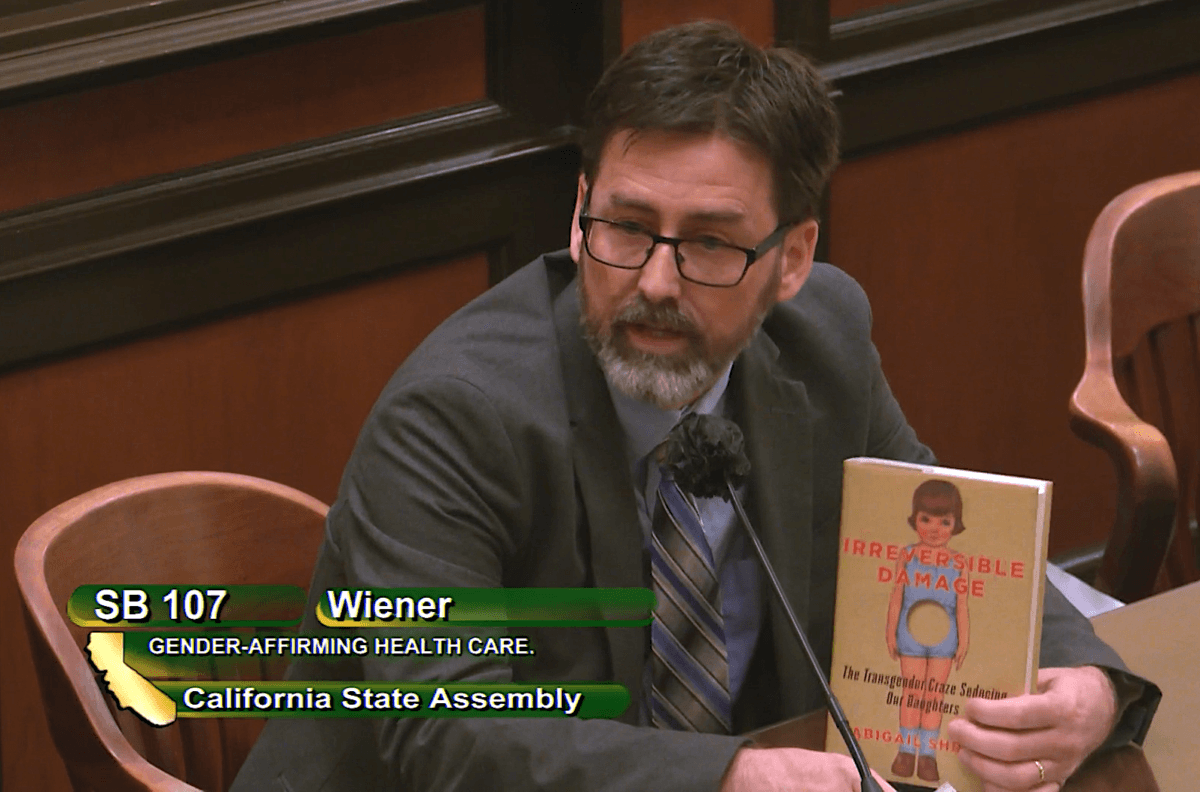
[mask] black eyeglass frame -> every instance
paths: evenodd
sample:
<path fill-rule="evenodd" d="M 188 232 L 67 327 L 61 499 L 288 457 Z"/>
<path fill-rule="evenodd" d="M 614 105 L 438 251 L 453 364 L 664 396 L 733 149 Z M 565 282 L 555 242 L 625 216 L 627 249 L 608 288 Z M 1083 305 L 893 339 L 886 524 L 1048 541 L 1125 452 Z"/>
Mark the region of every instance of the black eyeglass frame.
<path fill-rule="evenodd" d="M 751 266 L 764 254 L 779 244 L 790 229 L 797 225 L 797 221 L 782 223 L 754 248 L 748 248 L 721 242 L 715 243 L 723 247 L 742 252 L 746 257 L 746 262 L 737 280 L 727 284 L 715 284 L 697 280 L 686 275 L 682 270 L 683 258 L 679 250 L 679 245 L 686 242 L 702 243 L 702 240 L 691 238 L 681 238 L 659 235 L 642 228 L 635 229 L 651 239 L 652 243 L 647 249 L 645 258 L 642 263 L 636 266 L 613 264 L 592 254 L 588 241 L 589 224 L 597 222 L 633 230 L 628 224 L 597 217 L 587 214 L 585 209 L 579 213 L 578 223 L 583 236 L 584 249 L 590 257 L 607 266 L 628 270 L 643 269 L 659 244 L 667 244 L 673 248 L 677 272 L 683 279 L 696 284 L 716 288 L 731 288 L 740 284 Z"/>

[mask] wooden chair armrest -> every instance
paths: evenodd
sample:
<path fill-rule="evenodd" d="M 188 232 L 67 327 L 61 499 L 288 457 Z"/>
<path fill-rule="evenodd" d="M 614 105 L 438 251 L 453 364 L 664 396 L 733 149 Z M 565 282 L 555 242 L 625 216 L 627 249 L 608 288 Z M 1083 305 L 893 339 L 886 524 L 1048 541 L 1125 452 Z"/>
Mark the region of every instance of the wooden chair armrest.
<path fill-rule="evenodd" d="M 53 739 L 60 754 L 75 758 L 67 767 L 76 788 L 103 789 L 119 792 L 202 792 L 195 787 L 172 776 L 149 762 L 130 746 L 112 715 L 91 666 L 63 621 L 60 604 L 56 603 L 43 577 L 34 572 L 45 556 L 47 537 L 28 530 L 18 542 L 14 557 L 14 563 L 25 623 L 44 704 L 48 712 L 77 712 L 77 720 L 55 716 L 48 719 Z M 112 777 L 111 761 L 101 758 L 105 753 L 122 766 L 128 776 Z"/>
<path fill-rule="evenodd" d="M 1177 470 L 1169 443 L 1157 428 L 1139 418 L 1122 398 L 1109 372 L 1090 366 L 1072 396 L 1070 406 L 1070 426 L 1078 436 L 1106 451 L 1116 467 L 1118 483 L 1116 520 L 1096 582 L 1096 587 L 1128 603 L 1151 595 L 1170 543 L 1178 494 Z"/>

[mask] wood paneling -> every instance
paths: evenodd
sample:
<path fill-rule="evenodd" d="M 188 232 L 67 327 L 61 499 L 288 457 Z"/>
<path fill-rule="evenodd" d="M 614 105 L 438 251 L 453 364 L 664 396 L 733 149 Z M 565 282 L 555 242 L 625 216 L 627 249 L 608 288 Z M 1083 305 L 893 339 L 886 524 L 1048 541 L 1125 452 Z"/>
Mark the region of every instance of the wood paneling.
<path fill-rule="evenodd" d="M 486 247 L 491 255 L 493 282 L 543 251 L 563 246 L 579 166 L 573 138 L 585 91 L 598 77 L 605 52 L 619 52 L 619 18 L 612 0 L 548 7 L 537 0 L 491 0 L 485 11 L 486 98 L 347 132 L 0 214 L 0 369 L 176 322 L 191 322 L 231 308 L 421 261 Z M 418 10 L 451 5 L 458 0 L 403 0 Z"/>
<path fill-rule="evenodd" d="M 538 0 L 492 0 L 465 8 L 455 0 L 365 0 L 354 7 L 387 7 L 407 20 L 354 34 L 342 21 L 248 40 L 256 55 L 233 46 L 187 53 L 188 68 L 166 73 L 161 59 L 95 75 L 90 89 L 71 94 L 78 82 L 32 83 L 46 99 L 0 109 L 5 161 L 0 187 L 10 206 L 62 196 L 0 216 L 0 314 L 13 332 L 1 333 L 0 390 L 1 552 L 10 554 L 23 527 L 53 504 L 101 483 L 154 470 L 225 468 L 279 480 L 329 500 L 365 413 L 399 359 L 443 317 L 535 254 L 565 244 L 578 165 L 571 125 L 606 53 L 619 51 L 616 5 L 611 0 L 549 6 Z M 0 754 L 5 761 L 0 788 L 59 791 L 68 786 L 44 725 L 11 575 L 0 573 Z"/>
<path fill-rule="evenodd" d="M 4 176 L 0 180 L 0 211 L 161 174 L 484 98 L 487 80 L 483 7 L 479 6 L 127 82 L 0 109 L 0 151 L 4 151 Z"/>
<path fill-rule="evenodd" d="M 1185 0 L 1007 0 L 930 0 L 851 20 L 833 22 L 822 71 L 835 84 L 843 127 L 843 153 L 847 158 L 1000 119 L 1005 116 L 1055 106 L 1200 68 L 1200 4 Z M 779 28 L 785 39 L 804 40 L 791 30 L 804 18 L 790 13 L 779 17 Z"/>
<path fill-rule="evenodd" d="M 331 503 L 340 474 L 365 416 L 390 374 L 425 335 L 448 315 L 488 286 L 488 257 L 480 254 L 303 300 L 0 377 L 0 500 L 5 506 L 0 523 L 0 556 L 11 559 L 17 538 L 36 517 L 58 503 L 101 484 L 136 475 L 170 470 L 209 469 L 248 473 L 289 484 Z M 0 621 L 4 626 L 4 651 L 0 653 L 3 746 L 5 790 L 67 790 L 66 776 L 50 742 L 23 631 L 18 597 L 10 568 L 0 576 Z"/>
<path fill-rule="evenodd" d="M 579 162 L 566 131 L 555 131 L 542 138 L 515 138 L 502 108 L 482 105 L 416 124 L 356 134 L 345 140 L 212 169 L 146 186 L 11 216 L 11 224 L 0 218 L 0 370 L 91 346 L 199 320 L 367 276 L 483 248 L 488 248 L 494 282 L 542 252 L 566 246 Z M 498 141 L 488 148 L 463 148 Z"/>
<path fill-rule="evenodd" d="M 1000 123 L 848 162 L 837 173 L 833 181 L 829 229 L 832 260 L 860 280 L 873 300 L 875 338 L 893 387 L 912 424 L 946 464 L 1055 480 L 1052 553 L 1103 540 L 1111 526 L 1113 474 L 1105 457 L 1070 434 L 1066 402 L 1083 368 L 1083 338 L 1080 279 L 1083 244 L 1093 219 L 1110 199 L 1129 186 L 1160 175 L 1200 167 L 1200 103 L 1200 73 Z"/>
<path fill-rule="evenodd" d="M 7 0 L 4 11 L 5 15 L 22 13 L 47 9 L 52 7 L 66 5 L 75 0 Z"/>
<path fill-rule="evenodd" d="M 280 47 L 332 37 L 481 4 L 481 0 L 225 0 L 80 0 L 63 3 L 53 2 L 48 8 L 32 13 L 0 15 L 0 106 L 9 104 L 145 78 Z M 503 5 L 514 0 L 489 0 Z"/>
<path fill-rule="evenodd" d="M 672 25 L 695 19 L 717 19 L 731 23 L 750 39 L 762 46 L 770 45 L 774 37 L 774 4 L 769 0 L 625 0 L 622 4 L 622 41 L 624 46 L 634 43 L 649 33 Z"/>
<path fill-rule="evenodd" d="M 895 0 L 830 0 L 829 4 L 831 17 L 836 19 L 846 17 L 866 11 L 878 10 L 899 5 Z"/>

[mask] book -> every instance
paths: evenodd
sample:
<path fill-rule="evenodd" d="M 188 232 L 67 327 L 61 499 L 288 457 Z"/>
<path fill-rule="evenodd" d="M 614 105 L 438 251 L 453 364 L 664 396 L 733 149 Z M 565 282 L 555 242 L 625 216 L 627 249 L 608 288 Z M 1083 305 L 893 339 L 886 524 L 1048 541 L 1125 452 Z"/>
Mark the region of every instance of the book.
<path fill-rule="evenodd" d="M 956 758 L 958 748 L 945 731 L 968 697 L 999 699 L 1036 690 L 1052 484 L 1046 481 L 858 457 L 845 461 L 830 683 L 873 769 L 892 783 L 934 788 L 948 782 L 960 792 L 980 792 L 982 781 Z M 826 751 L 847 752 L 831 722 L 827 730 Z"/>

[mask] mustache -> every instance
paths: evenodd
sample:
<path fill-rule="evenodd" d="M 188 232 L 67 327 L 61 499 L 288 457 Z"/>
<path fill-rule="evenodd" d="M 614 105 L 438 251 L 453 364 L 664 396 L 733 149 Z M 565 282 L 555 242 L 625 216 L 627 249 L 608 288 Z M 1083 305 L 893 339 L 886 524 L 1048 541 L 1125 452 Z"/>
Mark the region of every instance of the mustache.
<path fill-rule="evenodd" d="M 635 324 L 695 336 L 699 334 L 699 328 L 672 303 L 650 303 L 642 294 L 637 294 L 630 303 L 620 309 L 614 316 L 611 323 L 613 327 L 620 325 Z"/>

